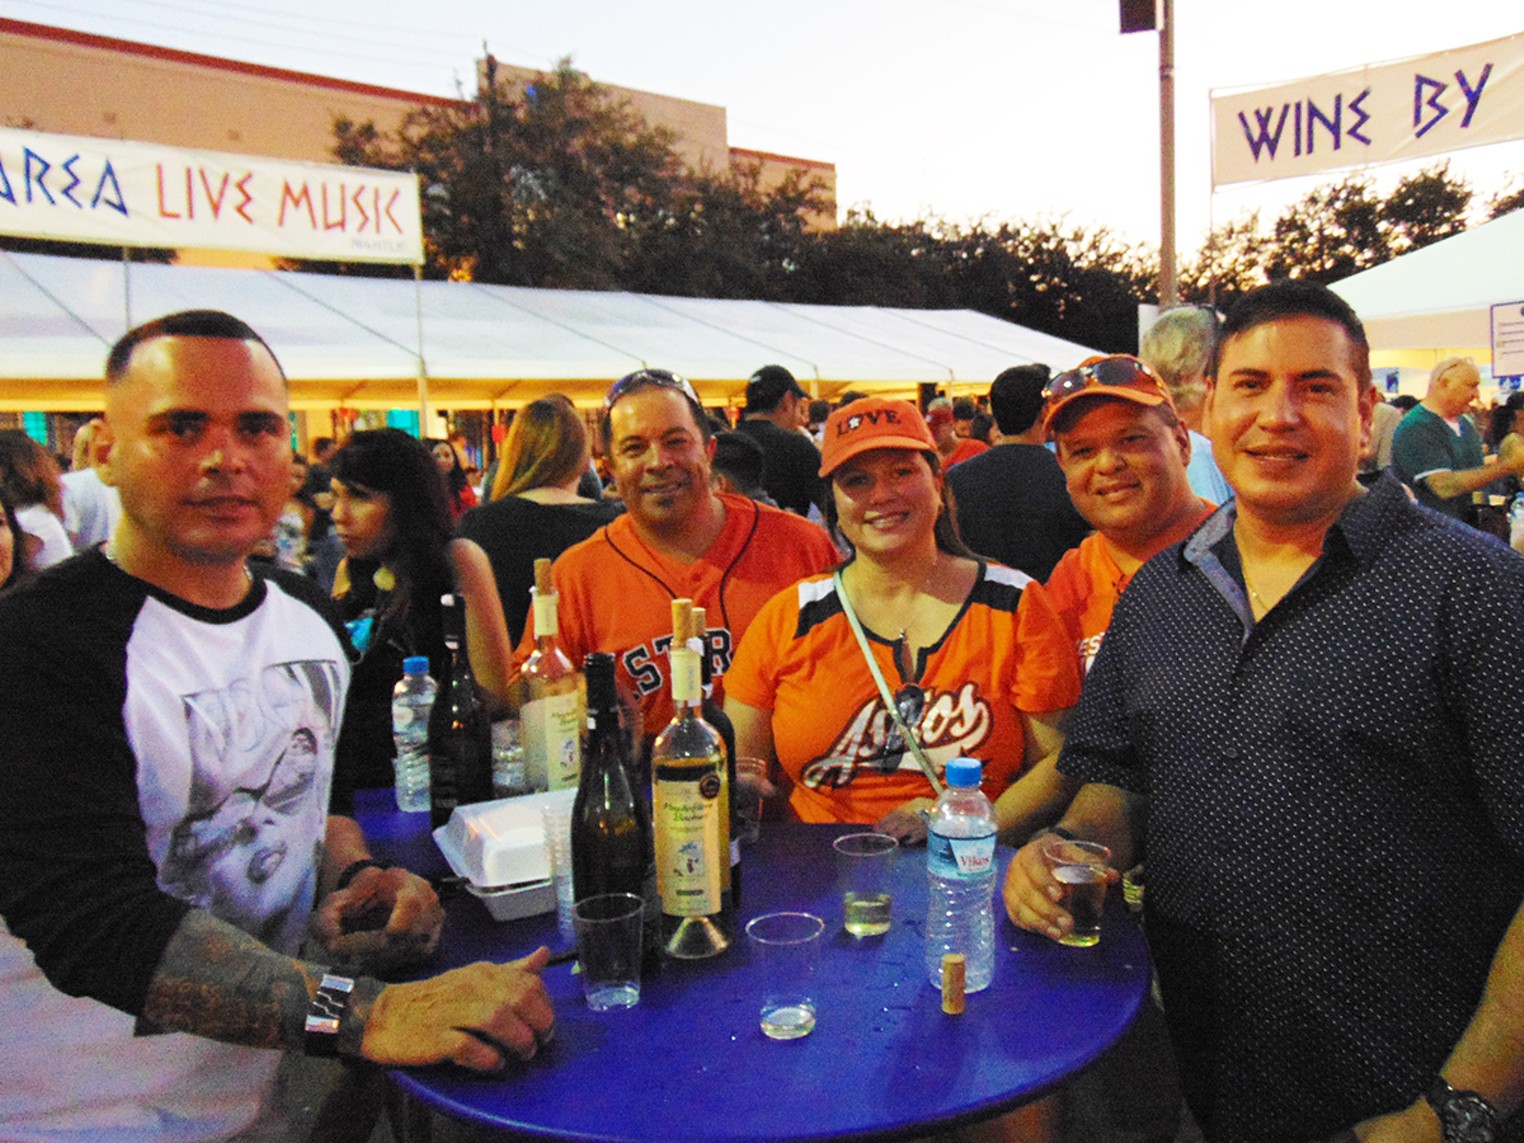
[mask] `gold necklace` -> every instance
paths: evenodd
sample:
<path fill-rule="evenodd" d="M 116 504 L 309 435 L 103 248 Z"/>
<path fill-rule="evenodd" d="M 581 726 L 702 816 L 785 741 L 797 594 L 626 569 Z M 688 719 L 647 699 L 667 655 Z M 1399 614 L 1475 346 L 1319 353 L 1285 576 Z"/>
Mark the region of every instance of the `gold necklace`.
<path fill-rule="evenodd" d="M 1268 612 L 1270 605 L 1256 590 L 1249 581 L 1246 574 L 1244 577 L 1244 584 L 1252 600 L 1258 603 L 1262 613 Z"/>

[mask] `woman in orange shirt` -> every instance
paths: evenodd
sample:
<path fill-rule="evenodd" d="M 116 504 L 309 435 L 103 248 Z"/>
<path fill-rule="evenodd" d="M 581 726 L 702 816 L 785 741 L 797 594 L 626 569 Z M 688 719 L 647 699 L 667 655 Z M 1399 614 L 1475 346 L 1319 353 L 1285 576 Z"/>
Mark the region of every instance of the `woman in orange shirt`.
<path fill-rule="evenodd" d="M 1019 839 L 1048 823 L 1067 802 L 1066 782 L 1055 771 L 1064 717 L 1079 695 L 1080 677 L 1073 645 L 1041 585 L 1020 572 L 975 558 L 958 538 L 932 437 L 920 413 L 907 402 L 865 397 L 833 413 L 826 425 L 820 475 L 829 479 L 828 523 L 853 549 L 838 575 L 808 578 L 773 598 L 750 625 L 725 678 L 726 710 L 736 729 L 738 755 L 775 759 L 774 784 L 788 789 L 790 811 L 803 820 L 870 823 L 907 841 L 924 839 L 923 811 L 932 805 L 933 787 L 891 718 L 846 617 L 839 591 L 851 602 L 898 709 L 938 776 L 952 757 L 969 755 L 985 762 L 984 783 L 1003 831 Z"/>

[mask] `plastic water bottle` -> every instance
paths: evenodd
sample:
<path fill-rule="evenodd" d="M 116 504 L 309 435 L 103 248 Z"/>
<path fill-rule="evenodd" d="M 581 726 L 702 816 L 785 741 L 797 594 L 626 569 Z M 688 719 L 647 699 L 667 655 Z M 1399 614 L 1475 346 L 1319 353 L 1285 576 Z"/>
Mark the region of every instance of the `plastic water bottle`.
<path fill-rule="evenodd" d="M 982 762 L 968 758 L 955 758 L 946 765 L 946 786 L 930 815 L 928 835 L 929 906 L 925 934 L 925 966 L 932 985 L 941 986 L 943 955 L 954 952 L 965 956 L 966 992 L 977 992 L 990 985 L 994 964 L 994 899 L 996 828 L 992 805 L 980 788 Z"/>
<path fill-rule="evenodd" d="M 424 656 L 412 656 L 404 659 L 404 676 L 395 686 L 392 707 L 393 734 L 395 747 L 395 786 L 398 809 L 405 812 L 420 812 L 430 810 L 430 776 L 428 734 L 430 716 L 437 694 L 437 682 L 428 674 L 429 660 Z"/>

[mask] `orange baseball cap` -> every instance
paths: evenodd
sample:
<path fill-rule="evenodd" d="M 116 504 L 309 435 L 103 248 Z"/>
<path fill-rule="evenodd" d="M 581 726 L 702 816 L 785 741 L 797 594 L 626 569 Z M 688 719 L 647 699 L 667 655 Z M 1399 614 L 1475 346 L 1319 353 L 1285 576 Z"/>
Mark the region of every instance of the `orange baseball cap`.
<path fill-rule="evenodd" d="M 1051 432 L 1052 421 L 1062 409 L 1077 400 L 1089 398 L 1120 399 L 1147 407 L 1166 405 L 1173 409 L 1173 402 L 1165 382 L 1148 364 L 1133 355 L 1118 354 L 1089 357 L 1075 368 L 1053 376 L 1044 390 L 1045 406 L 1042 414 L 1044 430 Z"/>
<path fill-rule="evenodd" d="M 936 444 L 919 410 L 907 401 L 868 397 L 856 400 L 830 414 L 824 426 L 820 477 L 827 477 L 845 462 L 862 453 L 876 448 L 895 448 L 936 452 Z"/>

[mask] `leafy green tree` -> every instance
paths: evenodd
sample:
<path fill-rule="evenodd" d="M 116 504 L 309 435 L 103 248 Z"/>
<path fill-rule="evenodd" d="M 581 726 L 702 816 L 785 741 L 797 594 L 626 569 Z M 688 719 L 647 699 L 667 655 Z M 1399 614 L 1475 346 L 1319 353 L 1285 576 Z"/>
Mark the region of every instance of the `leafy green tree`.
<path fill-rule="evenodd" d="M 705 297 L 780 299 L 788 295 L 789 283 L 810 240 L 806 219 L 828 208 L 819 179 L 799 171 L 789 173 L 778 186 L 764 188 L 760 164 L 750 164 L 722 175 L 689 172 L 672 182 L 664 206 L 628 222 L 635 253 L 622 280 L 624 288 L 647 293 Z"/>
<path fill-rule="evenodd" d="M 1266 283 L 1265 269 L 1270 240 L 1261 227 L 1259 215 L 1257 210 L 1213 228 L 1201 249 L 1181 269 L 1179 283 L 1182 300 L 1195 304 L 1209 304 L 1224 308 L 1248 291 Z"/>
<path fill-rule="evenodd" d="M 1464 232 L 1473 194 L 1470 184 L 1462 178 L 1452 178 L 1449 174 L 1449 162 L 1445 161 L 1401 180 L 1380 206 L 1380 220 L 1388 235 L 1389 249 L 1394 257 Z"/>
<path fill-rule="evenodd" d="M 335 155 L 343 162 L 417 171 L 421 178 L 428 273 L 496 283 L 605 290 L 620 285 L 640 219 L 659 213 L 680 170 L 669 130 L 651 127 L 564 60 L 555 71 L 519 88 L 501 81 L 489 55 L 482 87 L 474 99 L 414 109 L 395 134 L 380 133 L 372 124 L 337 120 Z"/>
<path fill-rule="evenodd" d="M 1288 209 L 1274 222 L 1265 267 L 1266 276 L 1272 280 L 1293 277 L 1327 284 L 1388 260 L 1393 255 L 1382 220 L 1382 203 L 1375 196 L 1370 178 L 1354 173 L 1338 183 L 1318 187 Z"/>

